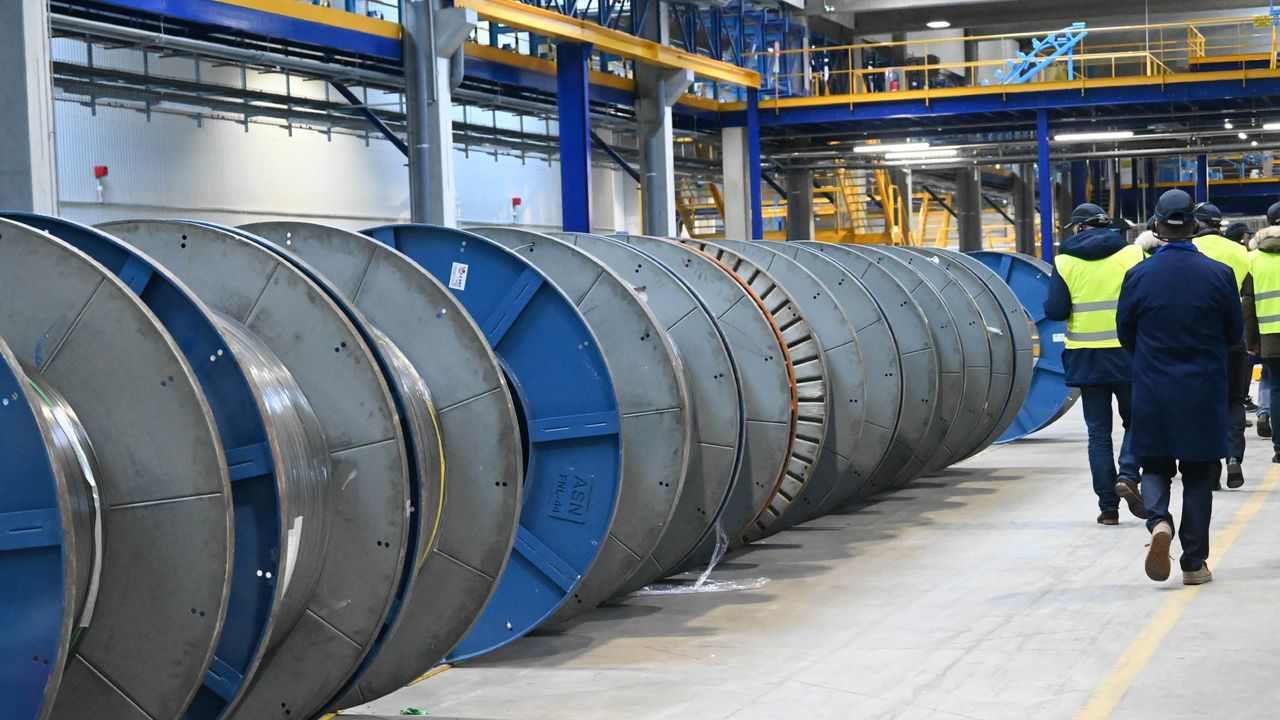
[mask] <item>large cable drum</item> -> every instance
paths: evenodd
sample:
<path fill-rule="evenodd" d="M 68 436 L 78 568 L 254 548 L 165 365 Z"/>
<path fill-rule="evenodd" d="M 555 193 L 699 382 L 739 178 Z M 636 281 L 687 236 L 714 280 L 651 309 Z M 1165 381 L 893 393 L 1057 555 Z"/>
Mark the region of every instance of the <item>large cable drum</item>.
<path fill-rule="evenodd" d="M 825 401 L 826 427 L 819 456 L 809 479 L 790 504 L 779 515 L 769 529 L 777 531 L 811 517 L 824 499 L 841 488 L 860 485 L 864 479 L 853 469 L 857 454 L 875 452 L 861 443 L 866 405 L 866 370 L 853 327 L 828 288 L 815 276 L 794 260 L 760 243 L 720 240 L 716 244 L 733 250 L 750 259 L 788 290 L 809 325 L 815 342 L 820 348 L 825 367 L 823 396 Z M 766 529 L 761 529 L 747 536 L 751 539 L 762 537 Z M 867 464 L 871 467 L 879 459 L 878 455 Z"/>
<path fill-rule="evenodd" d="M 525 477 L 494 477 L 494 483 L 523 483 L 523 505 L 513 551 L 496 591 L 475 625 L 449 655 L 451 660 L 469 659 L 510 643 L 538 626 L 570 597 L 606 539 L 618 498 L 622 462 L 618 404 L 613 384 L 596 338 L 570 299 L 523 257 L 470 232 L 426 225 L 393 225 L 370 229 L 366 234 L 399 250 L 446 284 L 477 322 L 507 374 L 524 426 Z"/>
<path fill-rule="evenodd" d="M 624 278 L 657 319 L 677 353 L 689 393 L 692 418 L 689 468 L 671 521 L 647 559 L 621 587 L 629 589 L 656 579 L 666 569 L 674 566 L 697 547 L 715 523 L 737 477 L 743 451 L 744 417 L 738 372 L 719 325 L 699 296 L 669 266 L 636 247 L 604 236 L 570 233 L 552 236 L 587 252 Z"/>
<path fill-rule="evenodd" d="M 53 458 L 57 444 L 54 425 L 41 410 L 42 399 L 27 381 L 25 370 L 0 338 L 0 456 L 6 459 L 0 466 L 0 519 L 0 575 L 7 581 L 0 586 L 0 619 L 6 630 L 0 634 L 0 703 L 13 717 L 43 719 L 51 710 L 72 636 L 72 627 L 78 621 L 77 598 L 81 591 L 77 576 L 86 574 L 92 561 L 90 538 L 76 535 L 77 511 L 72 501 L 68 473 Z"/>
<path fill-rule="evenodd" d="M 24 225 L 0 219 L 0 331 L 33 390 L 68 423 L 67 438 L 77 438 L 79 473 L 95 476 L 103 522 L 101 582 L 93 599 L 93 616 L 70 651 L 51 717 L 172 718 L 182 715 L 206 676 L 225 616 L 232 580 L 232 509 L 230 477 L 214 417 L 193 370 L 171 335 L 119 277 L 70 246 Z M 47 655 L 29 661 L 52 666 L 56 656 Z"/>
<path fill-rule="evenodd" d="M 727 266 L 706 253 L 674 241 L 644 236 L 626 235 L 617 239 L 650 254 L 676 272 L 697 294 L 719 324 L 739 373 L 745 417 L 744 450 L 738 478 L 713 528 L 688 555 L 662 571 L 665 575 L 692 562 L 709 557 L 720 540 L 735 546 L 775 495 L 788 465 L 795 436 L 797 392 L 791 362 L 782 333 L 756 293 Z"/>
<path fill-rule="evenodd" d="M 619 405 L 623 454 L 621 485 L 615 517 L 604 545 L 572 594 L 546 622 L 559 623 L 592 608 L 616 594 L 648 558 L 667 529 L 683 489 L 689 464 L 693 425 L 688 390 L 679 357 L 661 324 L 622 276 L 585 251 L 540 233 L 510 228 L 480 227 L 469 230 L 514 252 L 539 269 L 572 300 L 595 335 L 611 375 Z"/>
<path fill-rule="evenodd" d="M 846 244 L 805 242 L 798 245 L 832 258 L 865 285 L 885 313 L 898 347 L 903 376 L 902 385 L 904 393 L 900 415 L 897 451 L 887 454 L 857 495 L 865 497 L 918 476 L 932 456 L 946 431 L 946 426 L 940 419 L 949 406 L 941 397 L 940 370 L 938 352 L 933 343 L 929 322 L 919 304 L 907 288 L 884 267 Z M 819 510 L 829 511 L 835 507 L 829 503 Z"/>
<path fill-rule="evenodd" d="M 965 254 L 943 249 L 916 248 L 915 251 L 936 258 L 954 274 L 962 278 L 969 273 L 981 284 L 981 288 L 970 286 L 975 298 L 982 298 L 982 288 L 991 294 L 996 306 L 989 311 L 984 310 L 993 352 L 993 375 L 998 363 L 1002 368 L 1007 361 L 1011 375 L 1007 399 L 995 426 L 977 443 L 971 453 L 988 447 L 1008 429 L 1016 419 L 1026 399 L 1032 380 L 1034 365 L 1031 327 L 1025 310 L 1009 287 L 982 263 Z M 1010 353 L 1009 359 L 996 362 L 997 353 Z"/>
<path fill-rule="evenodd" d="M 769 241 L 763 244 L 793 259 L 820 280 L 831 294 L 856 333 L 857 346 L 865 367 L 863 423 L 850 471 L 849 482 L 835 487 L 807 516 L 812 517 L 829 511 L 831 507 L 841 505 L 861 489 L 884 463 L 907 462 L 910 450 L 900 460 L 886 459 L 886 454 L 904 446 L 897 437 L 907 429 L 898 420 L 903 411 L 903 357 L 887 320 L 878 303 L 859 279 L 832 258 L 799 244 Z"/>
<path fill-rule="evenodd" d="M 322 451 L 332 467 L 331 499 L 334 509 L 323 567 L 296 621 L 276 639 L 252 678 L 247 678 L 235 714 L 242 717 L 309 715 L 320 709 L 339 690 L 372 645 L 398 593 L 410 527 L 409 455 L 391 391 L 373 352 L 345 312 L 303 272 L 261 244 L 228 229 L 185 221 L 128 221 L 101 226 L 161 263 L 223 319 L 224 332 L 233 330 L 244 342 L 257 344 L 280 361 L 316 413 L 324 439 Z"/>
<path fill-rule="evenodd" d="M 989 268 L 1009 287 L 1019 300 L 1036 330 L 1035 346 L 1038 350 L 1030 389 L 1016 419 L 997 441 L 1003 443 L 1025 436 L 1047 426 L 1067 412 L 1077 399 L 1078 391 L 1067 386 L 1062 361 L 1066 329 L 1065 322 L 1051 320 L 1044 315 L 1044 303 L 1048 296 L 1053 267 L 1037 258 L 1022 254 L 987 251 L 978 251 L 969 255 Z"/>
<path fill-rule="evenodd" d="M 519 477 L 523 473 L 518 424 L 512 399 L 500 366 L 478 326 L 448 289 L 405 255 L 364 235 L 331 227 L 301 222 L 266 222 L 243 228 L 300 258 L 359 308 L 363 315 L 401 351 L 425 381 L 435 405 L 445 454 L 444 499 L 436 541 L 425 543 L 426 556 L 414 558 L 417 588 L 400 608 L 395 625 L 387 628 L 335 707 L 345 708 L 380 697 L 404 686 L 443 658 L 470 628 L 495 589 L 514 540 L 520 500 L 520 483 L 494 483 L 493 477 Z"/>

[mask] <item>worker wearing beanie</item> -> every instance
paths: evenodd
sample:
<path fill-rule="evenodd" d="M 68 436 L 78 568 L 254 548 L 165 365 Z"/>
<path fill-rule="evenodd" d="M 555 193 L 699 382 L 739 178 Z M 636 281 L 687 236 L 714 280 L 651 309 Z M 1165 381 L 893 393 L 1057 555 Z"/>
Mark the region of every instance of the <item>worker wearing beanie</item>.
<path fill-rule="evenodd" d="M 1132 358 L 1121 346 L 1116 333 L 1115 308 L 1126 272 L 1143 260 L 1143 254 L 1113 229 L 1113 220 L 1097 205 L 1083 203 L 1072 212 L 1069 228 L 1075 233 L 1062 242 L 1056 257 L 1050 292 L 1044 307 L 1047 318 L 1068 322 L 1062 361 L 1068 386 L 1079 387 L 1088 434 L 1088 456 L 1094 489 L 1101 510 L 1096 522 L 1105 525 L 1118 525 L 1119 489 L 1123 489 L 1131 511 L 1138 517 L 1146 517 L 1138 484 L 1140 470 L 1136 457 L 1130 452 L 1131 384 Z M 1125 433 L 1120 449 L 1118 472 L 1112 438 L 1114 398 Z"/>
<path fill-rule="evenodd" d="M 1170 573 L 1169 550 L 1175 526 L 1169 508 L 1172 477 L 1182 472 L 1183 506 L 1179 537 L 1183 551 L 1180 560 L 1185 585 L 1201 584 L 1213 579 L 1207 564 L 1214 480 L 1221 471 L 1220 460 L 1227 452 L 1227 352 L 1244 333 L 1241 299 L 1232 270 L 1199 251 L 1192 242 L 1195 229 L 1193 202 L 1186 192 L 1172 189 L 1161 196 L 1156 206 L 1156 234 L 1165 243 L 1126 275 L 1117 306 L 1117 332 L 1122 345 L 1133 353 L 1133 409 L 1131 451 L 1140 458 L 1142 468 L 1141 489 L 1152 537 L 1145 563 L 1146 574 L 1154 580 L 1166 580 Z"/>
<path fill-rule="evenodd" d="M 1208 257 L 1225 265 L 1231 269 L 1244 304 L 1246 327 L 1251 323 L 1252 298 L 1254 290 L 1250 272 L 1249 250 L 1220 234 L 1223 213 L 1214 205 L 1206 202 L 1195 205 L 1194 214 L 1197 230 L 1193 242 L 1198 250 Z M 1227 487 L 1235 489 L 1245 484 L 1241 465 L 1245 449 L 1246 405 L 1248 400 L 1251 369 L 1243 338 L 1240 342 L 1231 348 L 1228 355 L 1228 452 L 1226 458 Z M 1221 489 L 1220 483 L 1215 483 L 1215 489 Z"/>
<path fill-rule="evenodd" d="M 1272 435 L 1273 451 L 1273 462 L 1280 463 L 1280 437 L 1273 436 L 1269 418 L 1270 408 L 1275 407 L 1280 388 L 1276 373 L 1280 368 L 1280 201 L 1267 210 L 1268 226 L 1255 233 L 1251 243 L 1257 248 L 1251 255 L 1251 274 L 1254 280 L 1254 296 L 1247 299 L 1246 312 L 1253 311 L 1253 321 L 1247 327 L 1247 342 L 1250 351 L 1261 356 L 1265 371 L 1270 380 L 1266 416 L 1260 407 L 1258 424 L 1260 434 L 1264 431 L 1263 422 L 1265 417 L 1267 434 Z"/>

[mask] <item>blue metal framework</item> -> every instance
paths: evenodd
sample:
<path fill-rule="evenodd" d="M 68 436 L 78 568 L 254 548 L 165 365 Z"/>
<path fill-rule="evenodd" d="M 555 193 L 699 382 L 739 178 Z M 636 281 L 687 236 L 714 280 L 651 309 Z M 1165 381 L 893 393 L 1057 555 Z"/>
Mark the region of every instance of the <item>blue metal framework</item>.
<path fill-rule="evenodd" d="M 1036 133 L 1038 154 L 1039 208 L 1041 223 L 1041 257 L 1047 262 L 1053 262 L 1055 227 L 1054 229 L 1053 172 L 1050 158 L 1049 139 L 1048 110 L 1041 109 L 1036 111 Z"/>
<path fill-rule="evenodd" d="M 1083 23 L 1075 23 L 1059 32 L 1053 33 L 1043 38 L 1033 38 L 1033 47 L 1030 53 L 1018 52 L 1016 61 L 1012 59 L 1005 61 L 1010 67 L 1008 72 L 997 70 L 996 75 L 1001 85 L 1020 84 L 1027 83 L 1062 57 L 1067 57 L 1066 69 L 1069 79 L 1075 79 L 1075 69 L 1073 60 L 1074 50 L 1088 34 Z"/>
<path fill-rule="evenodd" d="M 557 102 L 560 136 L 560 166 L 563 228 L 567 232 L 592 233 L 591 210 L 591 130 L 589 101 L 590 89 L 588 74 L 591 46 L 579 43 L 560 43 L 557 52 Z"/>

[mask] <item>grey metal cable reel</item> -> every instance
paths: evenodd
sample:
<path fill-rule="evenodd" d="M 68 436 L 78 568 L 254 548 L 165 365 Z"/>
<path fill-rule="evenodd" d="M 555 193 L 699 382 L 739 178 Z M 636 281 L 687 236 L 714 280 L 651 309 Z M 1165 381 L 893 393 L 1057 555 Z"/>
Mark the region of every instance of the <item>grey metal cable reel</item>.
<path fill-rule="evenodd" d="M 539 233 L 511 228 L 483 227 L 468 229 L 515 252 L 539 269 L 574 303 L 594 333 L 613 380 L 621 415 L 622 479 L 617 508 L 605 543 L 570 596 L 545 622 L 550 625 L 562 622 L 609 599 L 637 572 L 656 547 L 670 523 L 681 494 L 689 464 L 693 425 L 688 391 L 681 362 L 658 320 L 621 276 L 588 252 Z"/>
<path fill-rule="evenodd" d="M 929 446 L 929 454 L 922 471 L 927 472 L 952 455 L 948 443 L 955 444 L 964 428 L 955 427 L 961 416 L 965 387 L 965 367 L 962 346 L 954 318 L 937 289 L 919 272 L 892 254 L 867 246 L 856 246 L 848 249 L 884 268 L 906 288 L 927 319 L 939 369 L 938 405 L 942 414 L 934 419 L 942 425 L 936 443 Z M 896 480 L 899 484 L 912 478 L 903 477 Z"/>
<path fill-rule="evenodd" d="M 1025 359 L 1030 359 L 1030 329 L 1024 321 L 1021 328 L 1011 326 L 1008 312 L 996 290 L 975 271 L 975 266 L 990 274 L 983 265 L 960 253 L 926 248 L 910 248 L 909 250 L 930 259 L 949 272 L 973 299 L 983 316 L 991 353 L 991 373 L 992 383 L 987 411 L 992 420 L 984 427 L 976 428 L 964 453 L 966 457 L 984 449 L 1001 434 L 1016 415 L 1017 409 L 1010 410 L 1015 404 L 1019 408 L 1025 396 L 1025 387 L 1017 398 L 1019 352 L 1025 353 Z M 1023 376 L 1029 385 L 1029 365 Z M 1020 329 L 1025 345 L 1016 333 Z"/>
<path fill-rule="evenodd" d="M 258 669 L 233 717 L 308 716 L 322 708 L 349 678 L 375 640 L 398 588 L 408 538 L 410 497 L 406 445 L 389 388 L 370 350 L 343 311 L 315 284 L 283 258 L 232 231 L 198 223 L 178 221 L 126 221 L 101 226 L 151 256 L 185 282 L 209 307 L 246 327 L 284 363 L 312 405 L 322 424 L 333 469 L 334 512 L 326 561 L 305 612 L 289 632 L 281 637 Z"/>
<path fill-rule="evenodd" d="M 795 431 L 794 406 L 795 390 L 784 345 L 774 324 L 748 287 L 725 266 L 706 254 L 673 241 L 653 237 L 627 235 L 618 237 L 619 241 L 632 245 L 652 255 L 677 273 L 696 293 L 719 323 L 739 373 L 745 418 L 744 450 L 738 478 L 722 509 L 714 530 L 724 534 L 730 544 L 738 544 L 741 536 L 773 495 L 786 464 Z M 687 555 L 663 570 L 664 575 L 700 558 L 709 557 L 718 540 L 709 534 Z"/>
<path fill-rule="evenodd" d="M 862 440 L 866 404 L 866 370 L 853 328 L 829 289 L 815 276 L 792 259 L 761 243 L 718 240 L 714 244 L 734 250 L 756 263 L 782 285 L 800 309 L 809 324 L 815 341 L 821 349 L 825 367 L 826 428 L 821 453 L 809 479 L 794 500 L 782 512 L 770 528 L 776 531 L 811 517 L 823 500 L 840 485 L 851 481 L 856 457 L 865 450 Z M 752 540 L 763 536 L 763 530 L 747 536 Z M 878 455 L 866 465 L 872 466 L 880 459 Z"/>
<path fill-rule="evenodd" d="M 475 322 L 441 283 L 399 252 L 362 234 L 316 224 L 296 222 L 266 222 L 244 227 L 302 259 L 359 308 L 368 321 L 395 343 L 426 382 L 435 405 L 445 455 L 444 496 L 436 538 L 424 548 L 428 554 L 417 559 L 415 588 L 400 608 L 395 625 L 388 628 L 346 692 L 332 706 L 340 709 L 366 702 L 399 689 L 439 662 L 470 628 L 494 590 L 514 540 L 520 505 L 520 483 L 494 483 L 492 477 L 522 477 L 520 432 L 510 392 L 497 361 Z"/>
<path fill-rule="evenodd" d="M 823 283 L 854 329 L 866 376 L 863 387 L 865 398 L 862 404 L 863 423 L 849 477 L 824 497 L 809 515 L 816 516 L 832 505 L 841 503 L 859 490 L 885 461 L 887 453 L 892 452 L 900 432 L 899 416 L 903 409 L 903 359 L 889 323 L 876 300 L 860 280 L 831 257 L 799 244 L 767 241 L 763 244 L 795 260 Z M 910 459 L 907 453 L 902 462 Z"/>
<path fill-rule="evenodd" d="M 717 323 L 696 294 L 667 265 L 634 246 L 604 236 L 566 233 L 551 236 L 588 252 L 631 283 L 634 291 L 647 305 L 668 335 L 680 360 L 688 389 L 693 419 L 690 462 L 682 491 L 669 525 L 644 563 L 621 587 L 628 589 L 651 582 L 690 553 L 712 528 L 736 478 L 743 448 L 744 418 L 737 370 Z"/>
<path fill-rule="evenodd" d="M 231 584 L 232 510 L 229 473 L 212 413 L 190 365 L 158 320 L 119 279 L 86 255 L 45 234 L 13 222 L 0 219 L 0 331 L 19 362 L 67 400 L 92 443 L 101 477 L 106 537 L 100 586 L 92 619 L 66 664 L 51 718 L 105 717 L 144 720 L 181 715 L 196 693 L 211 660 L 223 622 Z"/>
<path fill-rule="evenodd" d="M 954 320 L 961 344 L 961 355 L 964 363 L 965 383 L 958 420 L 944 443 L 950 454 L 935 461 L 930 470 L 937 470 L 959 461 L 968 455 L 975 438 L 980 439 L 995 425 L 1007 399 L 1007 382 L 993 382 L 992 349 L 987 328 L 988 324 L 983 312 L 961 279 L 931 259 L 903 248 L 883 246 L 880 250 L 894 255 L 925 277 L 941 295 Z"/>
<path fill-rule="evenodd" d="M 743 283 L 751 289 L 761 307 L 767 311 L 779 333 L 792 373 L 792 382 L 795 389 L 794 421 L 795 429 L 793 440 L 788 450 L 784 471 L 777 481 L 768 500 L 741 535 L 745 540 L 773 527 L 787 509 L 801 497 L 821 459 L 830 421 L 830 392 L 826 359 L 812 325 L 790 292 L 758 263 L 723 244 L 682 238 L 682 244 L 699 249 L 733 271 Z"/>
<path fill-rule="evenodd" d="M 903 375 L 903 399 L 896 445 L 882 460 L 881 464 L 855 496 L 865 497 L 907 481 L 919 474 L 935 452 L 948 427 L 941 419 L 955 408 L 942 392 L 941 367 L 928 319 L 914 296 L 887 268 L 847 244 L 803 242 L 801 246 L 830 257 L 864 283 L 884 312 L 899 349 Z M 838 506 L 834 497 L 821 511 L 829 511 Z M 918 275 L 912 274 L 912 282 L 919 283 Z"/>

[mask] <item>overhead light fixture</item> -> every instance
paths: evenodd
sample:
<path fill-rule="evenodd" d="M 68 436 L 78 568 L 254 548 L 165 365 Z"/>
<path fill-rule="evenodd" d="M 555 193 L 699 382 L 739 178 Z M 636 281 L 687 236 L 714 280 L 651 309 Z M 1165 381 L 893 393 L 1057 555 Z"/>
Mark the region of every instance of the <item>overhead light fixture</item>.
<path fill-rule="evenodd" d="M 1240 132 L 1239 134 L 1238 132 L 1238 138 L 1242 140 L 1248 139 L 1248 135 L 1244 132 Z"/>
<path fill-rule="evenodd" d="M 1233 125 L 1230 120 L 1226 120 L 1225 122 L 1224 120 L 1224 128 L 1227 129 L 1233 129 Z"/>
<path fill-rule="evenodd" d="M 1106 131 L 1071 133 L 1062 133 L 1055 136 L 1054 140 L 1058 142 L 1081 142 L 1107 140 L 1118 140 L 1131 138 L 1135 135 L 1133 131 Z"/>
<path fill-rule="evenodd" d="M 1280 122 L 1273 122 L 1271 123 L 1267 123 L 1262 126 L 1262 129 L 1272 131 L 1280 130 Z"/>
<path fill-rule="evenodd" d="M 966 162 L 964 159 L 953 157 L 937 158 L 906 159 L 890 161 L 884 164 L 890 166 L 911 166 L 924 165 L 953 164 L 959 162 Z"/>
<path fill-rule="evenodd" d="M 1257 147 L 1256 146 L 1258 145 L 1258 141 L 1254 140 L 1252 141 L 1251 142 L 1251 146 Z"/>
<path fill-rule="evenodd" d="M 931 29 L 945 29 L 950 27 L 951 23 L 946 20 L 934 20 L 926 23 L 926 26 Z"/>
<path fill-rule="evenodd" d="M 933 149 L 918 150 L 906 152 L 897 152 L 885 153 L 884 160 L 910 160 L 944 158 L 951 158 L 958 155 L 958 148 L 935 148 Z"/>
<path fill-rule="evenodd" d="M 930 147 L 929 142 L 905 142 L 907 143 L 889 144 L 861 145 L 854 147 L 854 153 L 865 154 L 873 154 L 899 152 L 905 152 L 915 150 L 922 150 Z"/>

